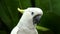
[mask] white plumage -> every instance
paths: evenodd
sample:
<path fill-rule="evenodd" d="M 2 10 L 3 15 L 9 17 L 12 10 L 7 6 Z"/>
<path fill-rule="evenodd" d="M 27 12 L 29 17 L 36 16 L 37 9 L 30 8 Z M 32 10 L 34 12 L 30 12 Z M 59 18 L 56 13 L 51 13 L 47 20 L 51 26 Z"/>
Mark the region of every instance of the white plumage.
<path fill-rule="evenodd" d="M 14 29 L 13 27 L 13 31 L 12 29 L 11 34 L 38 34 L 38 33 L 33 23 L 33 20 L 34 16 L 38 15 L 39 13 L 40 17 L 40 19 L 43 14 L 42 10 L 39 8 L 28 8 L 26 9 L 25 9 L 23 14 L 17 25 L 16 25 Z M 32 14 L 32 12 L 33 12 L 33 13 Z"/>

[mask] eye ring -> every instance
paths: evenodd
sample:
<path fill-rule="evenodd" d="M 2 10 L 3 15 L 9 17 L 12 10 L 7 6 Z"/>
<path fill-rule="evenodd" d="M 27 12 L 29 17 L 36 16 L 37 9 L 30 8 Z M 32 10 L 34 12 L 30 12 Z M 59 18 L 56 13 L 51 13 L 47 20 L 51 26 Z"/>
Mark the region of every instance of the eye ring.
<path fill-rule="evenodd" d="M 30 13 L 33 15 L 34 13 L 35 12 Z"/>

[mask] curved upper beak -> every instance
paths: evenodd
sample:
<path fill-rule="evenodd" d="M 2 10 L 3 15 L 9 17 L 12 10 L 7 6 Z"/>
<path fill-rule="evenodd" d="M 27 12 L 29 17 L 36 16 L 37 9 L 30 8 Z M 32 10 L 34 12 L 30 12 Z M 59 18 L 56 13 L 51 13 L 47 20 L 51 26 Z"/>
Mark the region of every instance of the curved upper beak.
<path fill-rule="evenodd" d="M 40 21 L 41 16 L 40 15 L 36 15 L 33 19 L 33 24 L 39 23 Z"/>
<path fill-rule="evenodd" d="M 17 8 L 19 12 L 21 12 L 23 15 L 24 11 L 24 10 L 19 8 Z"/>

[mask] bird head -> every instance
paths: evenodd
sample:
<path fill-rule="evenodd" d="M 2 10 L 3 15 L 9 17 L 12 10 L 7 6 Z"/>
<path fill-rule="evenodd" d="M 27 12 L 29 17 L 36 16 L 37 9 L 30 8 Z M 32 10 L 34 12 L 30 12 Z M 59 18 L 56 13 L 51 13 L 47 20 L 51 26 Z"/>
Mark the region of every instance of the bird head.
<path fill-rule="evenodd" d="M 32 7 L 22 10 L 18 8 L 18 12 L 19 10 L 22 14 L 23 12 L 24 19 L 27 18 L 25 19 L 32 20 L 33 24 L 39 23 L 40 20 L 42 15 L 43 15 L 43 13 L 41 9 L 39 8 L 33 8 Z"/>

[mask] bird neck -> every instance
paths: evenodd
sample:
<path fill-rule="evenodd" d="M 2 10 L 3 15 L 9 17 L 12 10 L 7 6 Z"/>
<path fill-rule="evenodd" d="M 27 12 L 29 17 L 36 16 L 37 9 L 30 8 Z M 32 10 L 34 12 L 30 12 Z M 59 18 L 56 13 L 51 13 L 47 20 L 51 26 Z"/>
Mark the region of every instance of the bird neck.
<path fill-rule="evenodd" d="M 33 21 L 33 19 L 26 16 L 23 16 L 20 20 L 17 25 L 19 27 L 25 27 L 30 28 L 34 28 Z"/>

